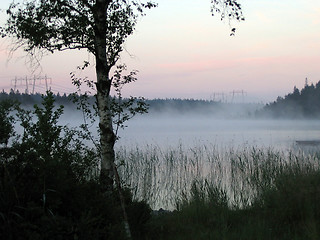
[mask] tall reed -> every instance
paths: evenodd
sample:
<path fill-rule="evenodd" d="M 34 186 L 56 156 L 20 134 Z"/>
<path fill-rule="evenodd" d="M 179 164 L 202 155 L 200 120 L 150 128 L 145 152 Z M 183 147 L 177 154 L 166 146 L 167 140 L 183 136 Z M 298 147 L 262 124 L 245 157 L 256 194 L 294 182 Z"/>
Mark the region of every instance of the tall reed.
<path fill-rule="evenodd" d="M 237 148 L 226 148 L 215 145 L 207 144 L 203 144 L 192 147 L 187 147 L 180 144 L 175 147 L 163 148 L 156 145 L 147 145 L 142 147 L 136 146 L 131 148 L 121 147 L 117 150 L 117 163 L 122 166 L 118 169 L 124 183 L 131 188 L 134 198 L 147 201 L 153 209 L 163 208 L 171 210 L 177 208 L 177 204 L 183 200 L 192 197 L 192 189 L 196 181 L 199 185 L 207 186 L 207 194 L 213 193 L 218 190 L 226 194 L 228 206 L 234 208 L 243 208 L 251 205 L 253 200 L 259 197 L 265 190 L 275 184 L 275 179 L 289 169 L 298 172 L 319 169 L 319 156 L 316 152 L 311 154 L 307 154 L 302 151 L 295 151 L 291 150 L 285 151 L 277 150 L 270 148 L 260 148 L 252 146 L 244 146 Z"/>

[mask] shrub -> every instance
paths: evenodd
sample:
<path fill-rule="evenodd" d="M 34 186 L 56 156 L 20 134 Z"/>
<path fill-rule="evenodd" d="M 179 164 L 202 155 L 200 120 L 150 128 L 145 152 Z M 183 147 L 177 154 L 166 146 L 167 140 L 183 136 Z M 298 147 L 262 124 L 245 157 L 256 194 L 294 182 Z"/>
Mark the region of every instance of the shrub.
<path fill-rule="evenodd" d="M 58 125 L 58 120 L 63 112 L 63 106 L 55 108 L 52 92 L 43 97 L 42 107 L 35 105 L 33 112 L 18 108 L 18 117 L 24 130 L 23 134 L 14 140 L 12 146 L 7 147 L 5 151 L 1 151 L 0 158 L 0 239 L 30 239 L 34 240 L 41 239 L 125 239 L 124 229 L 122 223 L 122 212 L 117 191 L 104 192 L 104 188 L 93 173 L 97 166 L 97 152 L 84 145 L 81 132 Z M 126 193 L 126 201 L 130 214 L 134 236 L 143 236 L 143 226 L 150 216 L 150 210 L 146 204 L 139 202 L 133 202 L 130 194 Z"/>

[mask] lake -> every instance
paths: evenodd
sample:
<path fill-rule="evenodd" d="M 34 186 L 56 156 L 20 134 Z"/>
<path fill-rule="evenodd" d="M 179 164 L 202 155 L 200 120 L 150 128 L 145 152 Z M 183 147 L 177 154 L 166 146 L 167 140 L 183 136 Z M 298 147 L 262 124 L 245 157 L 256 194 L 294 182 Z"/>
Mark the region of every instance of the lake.
<path fill-rule="evenodd" d="M 156 113 L 138 116 L 128 122 L 128 127 L 119 132 L 120 139 L 116 144 L 116 161 L 119 166 L 118 170 L 122 180 L 131 188 L 135 199 L 146 200 L 153 209 L 165 208 L 173 210 L 179 196 L 189 196 L 193 181 L 197 180 L 202 181 L 207 180 L 215 186 L 219 186 L 226 191 L 231 202 L 240 202 L 240 205 L 253 196 L 256 191 L 248 182 L 252 174 L 259 173 L 261 166 L 270 164 L 280 170 L 282 165 L 298 159 L 307 164 L 319 163 L 318 159 L 310 158 L 303 153 L 297 158 L 291 156 L 288 150 L 297 149 L 296 141 L 311 141 L 320 139 L 320 120 L 288 120 L 258 119 L 238 117 L 221 117 L 208 114 L 189 114 L 165 113 L 161 114 Z M 77 126 L 84 122 L 81 113 L 67 110 L 60 120 L 61 125 Z M 92 126 L 93 131 L 97 126 L 97 121 Z M 238 199 L 240 195 L 244 199 Z"/>
<path fill-rule="evenodd" d="M 175 115 L 145 115 L 134 118 L 130 121 L 127 128 L 120 132 L 120 139 L 118 145 L 132 146 L 137 145 L 153 144 L 164 147 L 172 146 L 180 144 L 188 146 L 196 145 L 203 143 L 208 144 L 214 144 L 220 146 L 240 147 L 244 145 L 248 146 L 269 147 L 285 150 L 294 147 L 297 141 L 309 141 L 320 140 L 320 120 L 283 120 L 261 119 L 226 119 L 203 115 L 201 116 L 183 115 L 179 116 Z"/>

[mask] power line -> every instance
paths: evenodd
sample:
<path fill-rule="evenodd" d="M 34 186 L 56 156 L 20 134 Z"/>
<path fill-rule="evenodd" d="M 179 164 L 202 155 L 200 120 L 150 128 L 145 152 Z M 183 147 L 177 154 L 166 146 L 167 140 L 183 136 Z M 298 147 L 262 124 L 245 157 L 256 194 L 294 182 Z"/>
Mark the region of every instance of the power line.
<path fill-rule="evenodd" d="M 13 91 L 14 89 L 14 93 L 17 89 L 17 86 L 21 86 L 25 88 L 25 93 L 28 94 L 29 94 L 29 87 L 32 87 L 32 94 L 34 94 L 36 85 L 38 87 L 43 84 L 45 84 L 45 88 L 47 92 L 50 88 L 49 89 L 49 84 L 51 85 L 53 80 L 46 75 L 44 76 L 39 76 L 27 77 L 29 76 L 21 77 L 15 77 L 15 78 L 11 80 L 11 86 L 14 86 Z"/>
<path fill-rule="evenodd" d="M 230 93 L 232 96 L 232 103 L 234 102 L 235 98 L 238 94 L 239 97 L 240 95 L 242 99 L 242 103 L 244 102 L 244 98 L 247 94 L 248 93 L 243 90 L 234 90 L 231 92 Z"/>
<path fill-rule="evenodd" d="M 228 101 L 228 100 L 232 103 L 234 103 L 237 98 L 238 100 L 238 96 L 240 96 L 242 100 L 242 104 L 244 101 L 246 95 L 247 97 L 247 92 L 243 90 L 234 90 L 228 93 L 222 92 L 213 92 L 210 97 L 211 100 L 221 102 L 227 103 Z M 231 102 L 230 100 L 231 97 Z"/>

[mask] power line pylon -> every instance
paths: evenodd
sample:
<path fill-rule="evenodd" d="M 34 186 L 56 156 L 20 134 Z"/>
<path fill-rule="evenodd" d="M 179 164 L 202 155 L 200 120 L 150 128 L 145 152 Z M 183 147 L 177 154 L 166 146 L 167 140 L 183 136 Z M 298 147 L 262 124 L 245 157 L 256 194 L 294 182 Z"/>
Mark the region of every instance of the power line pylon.
<path fill-rule="evenodd" d="M 232 97 L 232 103 L 234 103 L 235 96 L 239 95 L 239 97 L 240 95 L 242 99 L 242 103 L 244 102 L 244 98 L 247 94 L 248 93 L 243 90 L 234 90 L 231 92 L 230 93 Z"/>
<path fill-rule="evenodd" d="M 227 102 L 227 97 L 225 93 L 221 92 L 214 92 L 211 94 L 211 98 L 213 101 L 222 102 Z"/>
<path fill-rule="evenodd" d="M 23 77 L 19 77 L 21 78 L 15 77 L 15 79 L 11 80 L 11 85 L 14 85 L 14 92 L 16 92 L 18 84 L 19 85 L 26 88 L 25 89 L 25 93 L 28 94 L 29 94 L 29 86 L 32 86 L 32 94 L 36 93 L 35 92 L 35 86 L 38 85 L 42 85 L 42 82 L 44 79 L 46 91 L 50 90 L 50 88 L 48 86 L 48 81 L 50 81 L 50 86 L 52 83 L 52 79 L 46 76 L 39 76 L 27 77 L 29 76 Z"/>

